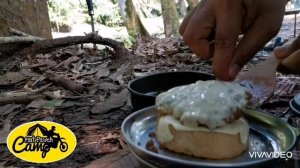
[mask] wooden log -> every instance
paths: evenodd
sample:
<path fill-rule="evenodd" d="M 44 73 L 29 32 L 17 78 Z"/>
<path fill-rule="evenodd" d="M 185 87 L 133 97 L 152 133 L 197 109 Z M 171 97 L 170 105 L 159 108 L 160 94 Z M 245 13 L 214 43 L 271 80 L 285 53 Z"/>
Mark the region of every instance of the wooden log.
<path fill-rule="evenodd" d="M 124 47 L 122 43 L 119 42 L 109 38 L 103 38 L 96 33 L 90 33 L 85 36 L 75 36 L 59 38 L 54 39 L 50 39 L 39 41 L 27 48 L 18 53 L 17 54 L 21 56 L 25 56 L 29 54 L 36 55 L 34 54 L 42 53 L 46 53 L 56 48 L 64 47 L 72 45 L 87 43 L 92 43 L 106 45 L 111 47 L 114 49 L 116 57 L 124 57 L 129 56 L 131 55 L 128 50 Z"/>
<path fill-rule="evenodd" d="M 43 99 L 46 97 L 43 95 L 28 95 L 24 96 L 10 97 L 1 97 L 0 100 L 0 105 L 13 104 L 13 103 L 16 104 L 27 104 L 34 100 L 39 99 Z"/>

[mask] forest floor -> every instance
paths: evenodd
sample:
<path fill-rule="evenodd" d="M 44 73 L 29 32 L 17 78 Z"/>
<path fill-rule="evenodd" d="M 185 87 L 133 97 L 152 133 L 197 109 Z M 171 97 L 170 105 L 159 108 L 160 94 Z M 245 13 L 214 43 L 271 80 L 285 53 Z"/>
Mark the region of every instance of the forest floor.
<path fill-rule="evenodd" d="M 12 129 L 23 123 L 40 120 L 60 123 L 69 128 L 75 133 L 78 143 L 74 152 L 65 159 L 54 163 L 39 165 L 26 162 L 15 157 L 7 149 L 5 138 L 0 139 L 0 167 L 70 167 L 83 167 L 88 165 L 93 161 L 106 155 L 128 148 L 121 134 L 120 127 L 123 120 L 134 111 L 131 106 L 129 94 L 126 87 L 128 82 L 134 78 L 158 72 L 175 71 L 196 71 L 211 73 L 211 61 L 205 61 L 198 58 L 184 43 L 181 38 L 166 38 L 162 39 L 150 38 L 138 40 L 137 46 L 129 51 L 137 58 L 132 68 L 129 64 L 130 60 L 121 65 L 116 63 L 115 52 L 109 47 L 99 50 L 95 50 L 88 48 L 81 49 L 79 45 L 55 49 L 47 53 L 34 55 L 22 61 L 16 63 L 18 68 L 14 68 L 0 76 L 0 137 L 6 137 Z M 288 102 L 294 95 L 300 91 L 300 78 L 296 76 L 278 74 L 277 91 L 282 91 L 283 93 L 276 92 L 261 108 L 272 114 L 280 116 L 288 109 Z M 75 91 L 57 84 L 47 77 L 48 73 L 74 82 L 85 88 L 83 90 Z M 293 18 L 288 17 L 284 23 L 279 36 L 287 40 L 293 37 Z M 267 57 L 270 51 L 260 51 L 245 68 L 245 70 L 262 61 Z M 18 103 L 9 101 L 4 98 L 23 96 L 27 97 L 33 94 L 41 97 L 22 100 Z M 290 119 L 292 126 L 300 127 L 300 117 L 294 117 Z M 274 40 L 267 45 L 273 45 Z M 284 90 L 282 86 L 287 86 Z"/>

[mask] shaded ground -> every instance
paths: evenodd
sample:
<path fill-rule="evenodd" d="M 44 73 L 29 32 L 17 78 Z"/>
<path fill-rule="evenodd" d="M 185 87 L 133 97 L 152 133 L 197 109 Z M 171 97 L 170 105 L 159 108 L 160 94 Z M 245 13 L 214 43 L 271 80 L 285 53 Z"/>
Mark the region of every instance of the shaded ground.
<path fill-rule="evenodd" d="M 128 81 L 136 77 L 143 76 L 151 73 L 169 71 L 199 71 L 211 73 L 211 61 L 204 61 L 195 56 L 188 48 L 181 39 L 175 38 L 167 38 L 165 39 L 144 39 L 138 42 L 138 46 L 132 52 L 138 59 L 138 63 L 132 67 L 126 64 L 120 66 L 116 65 L 116 60 L 113 59 L 114 55 L 114 51 L 108 47 L 102 50 L 81 49 L 80 46 L 73 46 L 54 50 L 50 53 L 38 54 L 29 57 L 22 62 L 18 62 L 7 72 L 1 72 L 6 75 L 0 77 L 0 137 L 5 137 L 10 130 L 23 123 L 31 121 L 42 120 L 52 121 L 60 123 L 71 129 L 76 135 L 78 142 L 75 152 L 62 161 L 43 165 L 31 164 L 20 160 L 13 156 L 8 150 L 4 141 L 0 142 L 0 166 L 27 167 L 27 166 L 42 167 L 82 167 L 88 165 L 92 161 L 108 154 L 127 148 L 126 143 L 120 135 L 120 126 L 125 117 L 134 111 L 130 105 L 129 94 L 126 88 Z M 288 108 L 288 102 L 300 89 L 300 79 L 296 76 L 284 76 L 278 73 L 278 79 L 277 92 L 261 108 L 273 114 L 280 116 L 287 115 L 283 112 Z M 84 87 L 83 91 L 73 91 L 69 88 L 63 87 L 46 77 L 48 73 L 59 76 L 74 82 Z M 41 95 L 40 99 L 34 99 L 21 103 L 15 104 L 2 99 L 13 96 L 32 95 L 30 94 Z M 246 67 L 246 69 L 265 59 L 269 52 L 261 51 Z M 282 33 L 285 38 L 289 38 L 293 31 L 292 29 L 285 29 L 291 25 L 292 20 L 287 19 L 284 24 Z M 288 115 L 292 124 L 298 128 L 300 125 L 300 118 Z"/>

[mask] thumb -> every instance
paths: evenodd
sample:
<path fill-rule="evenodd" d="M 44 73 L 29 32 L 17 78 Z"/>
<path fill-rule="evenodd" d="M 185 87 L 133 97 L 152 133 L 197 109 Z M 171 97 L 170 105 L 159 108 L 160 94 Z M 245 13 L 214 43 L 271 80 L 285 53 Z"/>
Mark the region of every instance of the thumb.
<path fill-rule="evenodd" d="M 289 45 L 287 45 L 275 48 L 274 53 L 274 54 L 277 58 L 282 59 L 286 58 L 294 52 L 298 50 L 299 48 L 300 50 L 300 36 L 299 36 Z"/>

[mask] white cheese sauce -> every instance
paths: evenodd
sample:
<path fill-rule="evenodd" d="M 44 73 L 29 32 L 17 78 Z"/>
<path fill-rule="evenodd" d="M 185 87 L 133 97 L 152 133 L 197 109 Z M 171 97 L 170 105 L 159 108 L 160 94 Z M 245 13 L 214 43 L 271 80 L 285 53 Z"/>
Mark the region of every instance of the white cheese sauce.
<path fill-rule="evenodd" d="M 156 106 L 160 112 L 161 110 L 166 114 L 171 115 L 180 121 L 184 125 L 191 127 L 197 127 L 200 125 L 204 125 L 211 129 L 227 124 L 224 120 L 230 118 L 237 109 L 243 110 L 247 104 L 247 95 L 245 89 L 241 86 L 235 83 L 215 80 L 210 81 L 199 81 L 193 84 L 182 86 L 176 87 L 166 92 L 159 94 L 156 99 Z"/>

